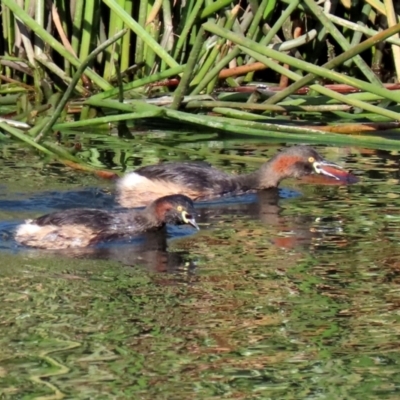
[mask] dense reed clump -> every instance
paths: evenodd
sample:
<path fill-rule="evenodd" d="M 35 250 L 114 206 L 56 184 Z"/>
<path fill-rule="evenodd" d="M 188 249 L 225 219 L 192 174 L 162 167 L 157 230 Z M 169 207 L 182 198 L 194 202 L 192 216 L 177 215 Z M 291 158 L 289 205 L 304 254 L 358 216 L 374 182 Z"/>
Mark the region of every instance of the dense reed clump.
<path fill-rule="evenodd" d="M 44 153 L 74 162 L 81 163 L 76 157 L 49 137 L 50 132 L 99 126 L 118 122 L 121 135 L 130 136 L 121 121 L 165 118 L 235 133 L 289 139 L 300 134 L 302 141 L 346 143 L 357 141 L 379 146 L 398 145 L 395 140 L 366 136 L 348 137 L 334 133 L 372 132 L 398 128 L 400 94 L 397 82 L 400 71 L 399 5 L 393 0 L 380 1 L 362 0 L 356 2 L 333 0 L 320 5 L 313 0 L 254 0 L 246 2 L 197 0 L 177 1 L 160 0 L 135 2 L 131 0 L 19 1 L 3 0 L 1 4 L 0 73 L 0 128 L 3 138 L 12 137 L 22 140 Z M 323 120 L 326 126 L 315 123 Z"/>

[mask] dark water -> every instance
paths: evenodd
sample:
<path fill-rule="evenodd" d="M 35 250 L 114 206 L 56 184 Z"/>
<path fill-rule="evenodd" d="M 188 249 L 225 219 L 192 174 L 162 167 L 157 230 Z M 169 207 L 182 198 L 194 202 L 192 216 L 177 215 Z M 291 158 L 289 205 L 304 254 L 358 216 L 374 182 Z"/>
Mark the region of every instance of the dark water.
<path fill-rule="evenodd" d="M 202 231 L 193 235 L 190 228 L 168 229 L 167 235 L 147 235 L 132 241 L 78 251 L 50 252 L 23 248 L 13 241 L 13 229 L 22 220 L 55 210 L 86 206 L 104 208 L 114 208 L 113 184 L 69 169 L 59 164 L 47 164 L 34 154 L 14 144 L 3 146 L 0 152 L 0 316 L 0 393 L 4 399 L 304 399 L 397 399 L 400 395 L 400 247 L 400 219 L 399 154 L 395 151 L 380 151 L 357 148 L 317 148 L 330 160 L 340 163 L 362 179 L 354 186 L 334 186 L 285 180 L 279 190 L 197 204 Z M 139 165 L 174 159 L 204 159 L 228 171 L 243 172 L 256 168 L 259 164 L 250 160 L 270 157 L 280 146 L 262 141 L 208 141 L 190 134 L 164 137 L 160 132 L 118 145 L 110 141 L 88 140 L 81 155 L 93 164 L 129 170 Z"/>

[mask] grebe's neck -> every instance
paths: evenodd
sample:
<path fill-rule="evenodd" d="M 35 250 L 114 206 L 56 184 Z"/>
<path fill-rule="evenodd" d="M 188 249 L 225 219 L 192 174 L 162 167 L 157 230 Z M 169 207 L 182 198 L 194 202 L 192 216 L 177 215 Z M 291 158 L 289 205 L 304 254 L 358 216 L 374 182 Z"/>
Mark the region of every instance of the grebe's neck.
<path fill-rule="evenodd" d="M 145 209 L 138 211 L 138 216 L 145 221 L 150 225 L 156 228 L 162 228 L 165 224 L 166 212 L 170 207 L 168 203 L 165 203 L 162 199 L 158 199 L 148 205 Z"/>
<path fill-rule="evenodd" d="M 261 165 L 261 167 L 253 173 L 245 175 L 240 178 L 242 183 L 251 182 L 254 188 L 261 190 L 279 186 L 280 181 L 286 178 L 298 178 L 308 173 L 307 171 L 299 167 L 299 163 L 302 163 L 302 158 L 297 155 L 287 154 L 280 153 L 276 155 L 269 161 Z"/>
<path fill-rule="evenodd" d="M 162 228 L 165 224 L 161 217 L 156 213 L 156 209 L 153 203 L 142 210 L 128 211 L 118 215 L 119 222 L 116 224 L 121 226 L 119 227 L 128 231 L 136 231 L 157 230 Z"/>
<path fill-rule="evenodd" d="M 235 179 L 239 185 L 243 188 L 247 187 L 258 190 L 268 189 L 269 188 L 278 186 L 280 181 L 286 177 L 276 173 L 270 161 L 263 164 L 259 169 L 255 171 L 250 173 L 237 176 Z"/>

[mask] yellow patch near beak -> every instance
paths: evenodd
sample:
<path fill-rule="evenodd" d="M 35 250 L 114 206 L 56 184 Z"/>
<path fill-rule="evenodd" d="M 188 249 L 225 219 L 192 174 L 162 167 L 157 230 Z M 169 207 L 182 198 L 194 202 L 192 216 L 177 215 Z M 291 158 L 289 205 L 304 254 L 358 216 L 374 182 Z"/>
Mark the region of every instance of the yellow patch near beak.
<path fill-rule="evenodd" d="M 187 217 L 188 213 L 186 211 L 182 211 L 181 216 L 182 214 L 182 219 L 185 223 L 189 223 Z"/>
<path fill-rule="evenodd" d="M 181 215 L 182 217 L 182 221 L 186 224 L 187 224 L 191 225 L 198 230 L 200 230 L 200 229 L 196 222 L 194 217 L 190 217 L 190 216 L 186 211 L 182 211 Z"/>

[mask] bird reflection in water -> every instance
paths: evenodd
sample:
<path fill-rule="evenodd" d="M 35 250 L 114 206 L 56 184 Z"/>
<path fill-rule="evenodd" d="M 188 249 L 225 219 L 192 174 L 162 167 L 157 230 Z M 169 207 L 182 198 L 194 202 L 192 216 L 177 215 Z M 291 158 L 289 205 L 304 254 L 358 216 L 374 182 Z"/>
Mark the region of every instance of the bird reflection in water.
<path fill-rule="evenodd" d="M 23 249 L 24 253 L 31 257 L 40 257 L 44 255 L 55 255 L 66 258 L 87 259 L 104 260 L 115 261 L 127 267 L 141 267 L 152 273 L 167 273 L 174 274 L 183 272 L 188 275 L 192 274 L 195 269 L 196 265 L 195 261 L 189 259 L 187 251 L 168 251 L 168 244 L 169 240 L 165 232 L 153 232 L 144 234 L 131 240 L 127 239 L 104 243 L 91 247 L 56 250 L 48 250 L 25 248 Z"/>
<path fill-rule="evenodd" d="M 315 222 L 315 217 L 308 215 L 298 215 L 294 217 L 288 218 L 281 215 L 282 209 L 281 202 L 292 197 L 296 197 L 300 194 L 290 190 L 273 188 L 264 191 L 230 198 L 228 202 L 226 198 L 218 202 L 196 203 L 202 206 L 198 209 L 198 215 L 197 219 L 202 224 L 208 224 L 211 228 L 217 226 L 220 221 L 227 222 L 231 221 L 234 224 L 235 219 L 245 216 L 257 221 L 269 228 L 273 228 L 277 235 L 268 239 L 269 243 L 285 248 L 294 248 L 298 246 L 308 246 L 317 235 L 313 226 Z M 290 233 L 290 235 L 285 235 L 285 233 Z M 242 225 L 242 229 L 246 229 Z"/>

